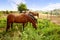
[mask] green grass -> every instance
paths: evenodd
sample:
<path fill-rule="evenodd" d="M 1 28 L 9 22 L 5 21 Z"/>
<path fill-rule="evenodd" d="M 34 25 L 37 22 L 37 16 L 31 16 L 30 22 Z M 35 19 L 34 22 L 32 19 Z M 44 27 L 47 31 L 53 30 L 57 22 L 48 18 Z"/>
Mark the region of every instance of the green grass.
<path fill-rule="evenodd" d="M 0 29 L 2 27 L 6 27 L 6 20 L 7 22 L 6 18 L 0 18 Z"/>
<path fill-rule="evenodd" d="M 34 30 L 29 24 L 28 27 L 27 26 L 23 32 L 23 38 L 22 36 L 23 40 L 60 40 L 60 33 L 59 35 L 60 31 L 60 26 L 49 21 L 50 20 L 43 19 L 45 20 L 39 19 L 38 20 L 38 29 L 36 30 Z"/>
<path fill-rule="evenodd" d="M 37 27 L 37 30 L 34 29 L 31 23 L 28 23 L 28 25 L 24 28 L 24 31 L 22 31 L 22 24 L 16 23 L 13 24 L 13 29 L 10 29 L 10 31 L 9 32 L 5 33 L 5 31 L 2 30 L 3 32 L 0 32 L 0 40 L 60 40 L 60 25 L 58 25 L 53 23 L 50 20 L 47 20 L 47 19 L 38 19 L 38 22 L 37 25 L 38 27 Z M 6 24 L 6 22 L 7 21 L 6 18 L 2 18 L 2 19 L 0 19 L 0 28 L 5 28 L 7 24 Z M 17 28 L 15 27 L 18 26 Z M 3 35 L 4 33 L 5 35 Z M 19 33 L 21 33 L 19 34 Z M 18 28 L 18 29 L 17 29 Z M 22 31 L 22 32 L 21 31 Z"/>

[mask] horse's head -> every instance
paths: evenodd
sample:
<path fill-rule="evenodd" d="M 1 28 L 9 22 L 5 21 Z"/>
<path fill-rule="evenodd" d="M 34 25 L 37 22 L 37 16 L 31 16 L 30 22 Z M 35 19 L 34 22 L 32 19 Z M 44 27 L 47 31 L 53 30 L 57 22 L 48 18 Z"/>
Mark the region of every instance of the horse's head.
<path fill-rule="evenodd" d="M 29 20 L 32 24 L 35 29 L 37 29 L 37 20 L 32 14 L 28 14 L 29 17 L 28 18 Z"/>

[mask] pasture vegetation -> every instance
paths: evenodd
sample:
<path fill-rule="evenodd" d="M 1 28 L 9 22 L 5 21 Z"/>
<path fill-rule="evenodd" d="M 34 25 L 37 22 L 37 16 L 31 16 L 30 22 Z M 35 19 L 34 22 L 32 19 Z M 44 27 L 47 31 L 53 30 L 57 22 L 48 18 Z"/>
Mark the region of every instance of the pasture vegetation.
<path fill-rule="evenodd" d="M 20 23 L 15 23 L 13 24 L 13 28 L 9 30 L 10 31 L 6 33 L 5 31 L 7 23 L 6 25 L 6 23 L 7 21 L 5 17 L 4 17 L 0 19 L 0 40 L 60 40 L 60 25 L 55 24 L 50 21 L 51 20 L 43 19 L 36 19 L 38 20 L 37 25 L 38 29 L 36 30 L 33 28 L 31 23 L 28 23 L 26 27 L 25 27 L 23 32 L 22 30 L 22 24 Z"/>

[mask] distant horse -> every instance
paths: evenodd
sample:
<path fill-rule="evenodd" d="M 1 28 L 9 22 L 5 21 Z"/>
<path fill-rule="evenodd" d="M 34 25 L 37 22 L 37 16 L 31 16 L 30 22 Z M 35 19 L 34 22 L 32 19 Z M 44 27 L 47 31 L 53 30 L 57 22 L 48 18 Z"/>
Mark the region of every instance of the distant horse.
<path fill-rule="evenodd" d="M 37 16 L 39 19 L 39 13 L 35 12 L 31 12 L 31 11 L 28 13 L 34 15 L 32 16 Z"/>
<path fill-rule="evenodd" d="M 18 15 L 10 14 L 7 16 L 7 25 L 6 30 L 7 32 L 10 27 L 12 28 L 14 22 L 15 23 L 22 23 L 23 25 L 23 31 L 24 29 L 25 25 L 24 27 L 25 23 L 29 22 L 32 23 L 33 26 L 36 30 L 37 28 L 36 22 L 37 23 L 34 16 L 33 18 L 32 15 L 28 14 L 22 14 L 24 13 Z"/>

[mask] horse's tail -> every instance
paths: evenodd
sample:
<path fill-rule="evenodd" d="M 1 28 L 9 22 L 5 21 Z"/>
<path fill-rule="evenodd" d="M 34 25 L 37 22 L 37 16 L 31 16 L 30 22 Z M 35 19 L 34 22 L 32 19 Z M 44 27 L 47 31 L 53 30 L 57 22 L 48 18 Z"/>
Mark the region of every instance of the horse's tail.
<path fill-rule="evenodd" d="M 7 17 L 7 23 L 6 32 L 7 32 L 10 27 L 10 23 L 8 21 L 9 21 Z"/>

